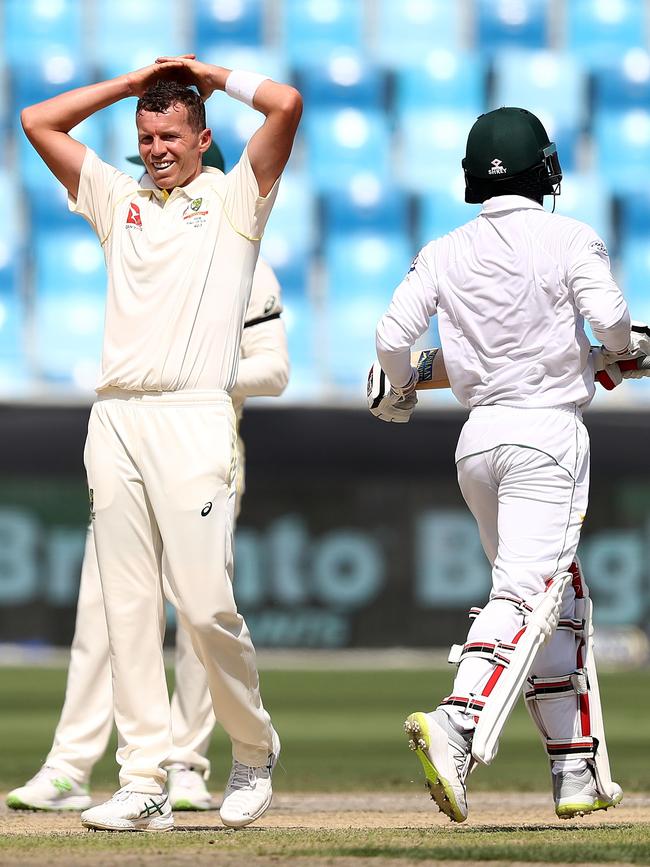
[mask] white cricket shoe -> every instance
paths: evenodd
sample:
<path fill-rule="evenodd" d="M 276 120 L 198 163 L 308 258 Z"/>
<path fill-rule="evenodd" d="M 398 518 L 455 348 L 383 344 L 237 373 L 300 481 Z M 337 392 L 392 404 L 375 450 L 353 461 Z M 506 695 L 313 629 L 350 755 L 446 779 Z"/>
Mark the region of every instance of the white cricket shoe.
<path fill-rule="evenodd" d="M 588 765 L 583 771 L 565 771 L 552 774 L 553 784 L 553 792 L 556 815 L 562 819 L 567 819 L 616 806 L 622 801 L 623 795 L 622 789 L 615 782 L 613 786 L 614 790 L 611 797 L 605 797 L 598 790 L 594 774 Z"/>
<path fill-rule="evenodd" d="M 224 825 L 234 828 L 244 827 L 262 816 L 270 806 L 272 798 L 272 789 L 271 776 L 280 752 L 280 740 L 274 729 L 272 752 L 269 754 L 267 764 L 260 767 L 250 767 L 234 759 L 219 815 Z"/>
<path fill-rule="evenodd" d="M 81 818 L 82 825 L 88 828 L 95 829 L 122 831 L 167 831 L 173 829 L 174 821 L 167 792 L 156 794 L 133 791 L 122 787 L 109 800 L 82 813 Z"/>
<path fill-rule="evenodd" d="M 197 771 L 193 766 L 183 763 L 174 763 L 167 766 L 167 788 L 172 810 L 187 811 L 197 811 L 208 810 L 213 807 L 212 799 L 201 772 Z"/>
<path fill-rule="evenodd" d="M 91 803 L 88 786 L 79 784 L 74 781 L 61 770 L 45 764 L 26 784 L 9 792 L 6 799 L 7 806 L 12 809 L 53 811 L 57 810 L 66 811 L 79 811 L 90 807 Z"/>
<path fill-rule="evenodd" d="M 452 820 L 459 823 L 465 821 L 468 815 L 467 796 L 465 782 L 471 759 L 470 740 L 454 727 L 446 713 L 440 709 L 429 713 L 416 712 L 410 715 L 404 723 L 404 729 L 408 736 L 410 750 L 415 751 L 422 765 L 426 780 L 426 786 L 439 809 Z"/>

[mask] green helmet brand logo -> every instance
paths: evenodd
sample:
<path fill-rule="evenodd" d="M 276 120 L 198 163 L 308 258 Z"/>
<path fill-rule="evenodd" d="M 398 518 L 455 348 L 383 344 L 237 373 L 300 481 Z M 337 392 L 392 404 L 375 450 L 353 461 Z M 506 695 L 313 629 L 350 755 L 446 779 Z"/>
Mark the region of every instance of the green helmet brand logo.
<path fill-rule="evenodd" d="M 497 185 L 539 166 L 540 170 L 540 195 L 555 193 L 562 176 L 555 146 L 550 140 L 542 123 L 535 115 L 523 108 L 503 107 L 479 116 L 469 132 L 465 157 L 462 162 L 466 180 L 466 201 L 484 201 L 476 196 L 479 191 L 472 188 L 485 187 L 485 182 Z"/>

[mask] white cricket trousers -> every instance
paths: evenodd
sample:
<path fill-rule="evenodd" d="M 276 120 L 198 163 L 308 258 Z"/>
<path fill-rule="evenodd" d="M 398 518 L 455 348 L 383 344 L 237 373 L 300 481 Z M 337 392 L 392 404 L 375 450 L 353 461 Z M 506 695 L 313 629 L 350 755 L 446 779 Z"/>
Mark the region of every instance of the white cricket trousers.
<path fill-rule="evenodd" d="M 557 574 L 568 571 L 575 557 L 588 500 L 589 472 L 589 437 L 579 415 L 570 409 L 526 410 L 492 407 L 473 411 L 461 438 L 466 451 L 499 438 L 516 437 L 517 445 L 503 444 L 461 457 L 457 464 L 458 480 L 464 499 L 476 519 L 484 550 L 492 566 L 492 588 L 489 601 L 474 620 L 467 637 L 467 644 L 511 642 L 524 623 L 524 614 L 514 603 L 498 597 L 507 595 L 533 606 L 545 589 L 545 582 Z M 576 670 L 576 640 L 571 632 L 557 630 L 537 657 L 530 674 L 545 677 L 565 675 Z M 451 695 L 460 698 L 489 695 L 488 682 L 495 670 L 495 662 L 469 656 L 460 662 Z M 546 702 L 545 720 L 550 738 L 571 738 L 581 734 L 579 708 L 575 695 L 556 702 Z M 443 707 L 462 729 L 471 730 L 475 724 L 472 713 L 450 704 Z M 570 584 L 562 600 L 561 618 L 574 617 L 575 590 Z"/>
<path fill-rule="evenodd" d="M 108 634 L 92 526 L 87 533 L 81 577 L 74 636 L 71 648 L 64 704 L 55 732 L 52 746 L 45 763 L 63 771 L 80 784 L 88 783 L 93 767 L 105 753 L 113 726 L 114 719 Z M 171 717 L 173 749 L 166 763 L 181 762 L 192 766 L 208 778 L 211 764 L 206 756 L 215 721 L 205 670 L 194 651 L 187 630 L 178 622 L 176 632 L 175 665 L 175 688 L 171 700 Z"/>
<path fill-rule="evenodd" d="M 173 752 L 171 721 L 162 654 L 164 628 L 163 573 L 168 596 L 191 635 L 194 650 L 205 667 L 215 715 L 233 742 L 233 757 L 250 766 L 264 765 L 272 748 L 272 726 L 261 701 L 254 649 L 244 620 L 237 610 L 232 587 L 232 540 L 236 466 L 236 430 L 231 398 L 224 392 L 135 393 L 115 390 L 102 393 L 91 412 L 85 458 L 94 515 L 94 534 L 108 630 L 115 716 L 120 741 L 117 754 L 121 785 L 143 792 L 158 792 L 167 778 L 163 766 Z"/>

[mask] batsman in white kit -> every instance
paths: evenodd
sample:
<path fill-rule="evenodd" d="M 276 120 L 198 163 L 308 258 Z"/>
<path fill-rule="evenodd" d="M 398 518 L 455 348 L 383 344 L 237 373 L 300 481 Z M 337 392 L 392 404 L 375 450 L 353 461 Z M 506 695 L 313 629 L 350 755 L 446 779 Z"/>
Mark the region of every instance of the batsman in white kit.
<path fill-rule="evenodd" d="M 173 827 L 164 766 L 173 750 L 170 710 L 163 662 L 164 586 L 206 670 L 215 716 L 232 740 L 233 768 L 221 808 L 222 821 L 237 828 L 261 817 L 272 801 L 271 775 L 281 744 L 262 703 L 253 645 L 232 593 L 232 531 L 236 495 L 237 449 L 236 421 L 230 393 L 235 385 L 240 343 L 261 237 L 277 192 L 278 180 L 289 157 L 303 104 L 297 90 L 256 74 L 204 64 L 189 56 L 159 59 L 149 67 L 109 80 L 70 91 L 24 110 L 21 117 L 27 137 L 70 194 L 70 208 L 88 219 L 103 246 L 108 275 L 105 330 L 98 398 L 92 409 L 85 453 L 95 542 L 108 630 L 121 788 L 110 800 L 81 814 L 84 826 L 117 830 L 168 830 Z M 68 133 L 88 116 L 128 96 L 138 96 L 135 116 L 140 156 L 148 172 L 141 184 L 105 163 Z M 235 168 L 227 174 L 202 169 L 201 159 L 211 142 L 203 101 L 220 89 L 265 114 L 264 123 L 251 138 Z"/>
<path fill-rule="evenodd" d="M 595 362 L 583 324 L 587 319 L 609 363 L 635 353 L 628 307 L 610 272 L 605 243 L 586 224 L 543 210 L 543 196 L 558 194 L 562 173 L 555 148 L 539 119 L 524 109 L 507 107 L 480 116 L 469 133 L 465 158 L 466 202 L 483 204 L 479 217 L 422 248 L 376 329 L 378 365 L 371 372 L 367 390 L 371 411 L 386 421 L 407 421 L 416 404 L 417 369 L 411 366 L 411 348 L 437 314 L 445 366 L 453 394 L 470 412 L 457 444 L 456 459 L 460 490 L 476 520 L 484 550 L 492 566 L 492 589 L 486 606 L 469 612 L 474 619 L 465 644 L 453 646 L 450 659 L 458 668 L 451 693 L 433 711 L 412 713 L 405 723 L 409 744 L 420 759 L 432 798 L 451 820 L 462 823 L 468 815 L 466 780 L 471 769 L 494 760 L 501 731 L 522 690 L 550 758 L 556 814 L 564 819 L 617 805 L 623 797 L 620 787 L 611 780 L 592 645 L 591 601 L 575 554 L 587 508 L 589 476 L 589 440 L 581 414 L 594 395 Z M 376 381 L 384 375 L 392 387 Z"/>

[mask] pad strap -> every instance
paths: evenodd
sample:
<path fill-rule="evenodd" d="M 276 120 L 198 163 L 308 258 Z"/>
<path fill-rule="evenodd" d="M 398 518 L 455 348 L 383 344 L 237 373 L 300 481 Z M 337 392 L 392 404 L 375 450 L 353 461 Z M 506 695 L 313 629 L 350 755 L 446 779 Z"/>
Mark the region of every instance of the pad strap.
<path fill-rule="evenodd" d="M 468 696 L 461 696 L 451 695 L 444 698 L 440 703 L 441 706 L 444 705 L 455 707 L 466 713 L 476 716 L 482 711 L 485 705 L 485 701 L 472 693 Z"/>
<path fill-rule="evenodd" d="M 545 700 L 563 697 L 571 693 L 585 696 L 588 692 L 588 683 L 585 669 L 581 669 L 567 675 L 551 677 L 536 677 L 532 676 L 528 678 L 528 687 L 525 693 L 526 700 Z"/>
<path fill-rule="evenodd" d="M 546 752 L 550 759 L 554 761 L 565 759 L 573 759 L 578 758 L 593 759 L 596 751 L 596 743 L 593 737 L 577 737 L 569 739 L 546 739 Z"/>
<path fill-rule="evenodd" d="M 467 658 L 479 658 L 484 659 L 494 664 L 499 664 L 505 666 L 509 664 L 511 656 L 515 649 L 515 645 L 510 643 L 502 642 L 491 643 L 489 642 L 471 642 L 464 645 L 452 645 L 448 658 L 448 662 L 452 664 L 458 664 Z"/>

